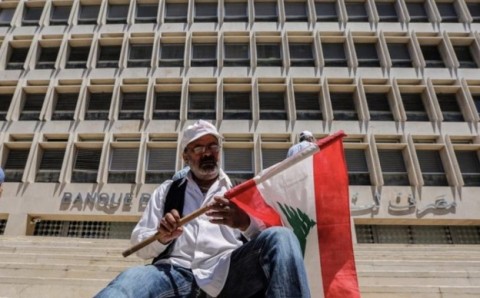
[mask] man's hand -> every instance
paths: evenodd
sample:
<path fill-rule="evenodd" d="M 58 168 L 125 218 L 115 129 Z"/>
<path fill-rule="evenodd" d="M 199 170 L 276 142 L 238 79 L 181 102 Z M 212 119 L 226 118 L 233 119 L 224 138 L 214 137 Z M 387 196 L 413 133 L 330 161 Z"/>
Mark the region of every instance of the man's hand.
<path fill-rule="evenodd" d="M 214 197 L 215 202 L 213 204 L 211 210 L 206 213 L 206 215 L 211 216 L 210 222 L 218 224 L 223 224 L 231 227 L 240 229 L 241 231 L 245 231 L 249 227 L 250 223 L 250 217 L 243 210 L 239 208 L 233 203 L 229 200 L 223 197 Z"/>
<path fill-rule="evenodd" d="M 161 219 L 160 224 L 158 228 L 159 234 L 157 238 L 159 242 L 165 245 L 172 241 L 172 240 L 177 238 L 183 233 L 183 228 L 179 224 L 180 216 L 177 210 L 173 209 L 172 211 L 168 213 Z"/>

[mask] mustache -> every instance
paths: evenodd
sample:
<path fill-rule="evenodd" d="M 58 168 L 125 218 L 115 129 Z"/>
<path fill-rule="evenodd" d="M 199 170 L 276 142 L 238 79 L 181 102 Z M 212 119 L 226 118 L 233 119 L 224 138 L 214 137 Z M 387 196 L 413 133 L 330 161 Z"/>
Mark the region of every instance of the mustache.
<path fill-rule="evenodd" d="M 211 156 L 205 156 L 200 160 L 199 165 L 201 167 L 208 167 L 215 166 L 217 163 L 217 161 L 215 157 Z"/>

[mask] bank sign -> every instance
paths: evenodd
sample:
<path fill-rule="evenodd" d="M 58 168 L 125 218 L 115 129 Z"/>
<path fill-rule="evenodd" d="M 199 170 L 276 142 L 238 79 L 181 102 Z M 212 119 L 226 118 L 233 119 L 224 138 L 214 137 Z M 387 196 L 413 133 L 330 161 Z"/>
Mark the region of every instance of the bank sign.
<path fill-rule="evenodd" d="M 151 194 L 149 193 L 141 193 L 139 197 L 134 197 L 132 193 L 102 192 L 64 192 L 61 197 L 60 205 L 60 209 L 65 211 L 72 210 L 76 210 L 85 211 L 89 210 L 106 211 L 112 212 L 120 208 L 124 211 L 129 211 L 131 208 L 135 200 L 138 200 L 138 211 L 143 211 L 150 200 Z"/>

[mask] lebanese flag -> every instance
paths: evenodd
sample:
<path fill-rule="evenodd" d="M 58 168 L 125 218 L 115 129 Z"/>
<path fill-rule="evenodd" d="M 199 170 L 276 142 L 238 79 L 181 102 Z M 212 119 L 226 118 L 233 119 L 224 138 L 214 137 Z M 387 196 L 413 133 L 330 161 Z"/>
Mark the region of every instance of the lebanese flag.
<path fill-rule="evenodd" d="M 360 297 L 353 251 L 350 218 L 350 209 L 348 197 L 348 180 L 342 140 L 345 135 L 342 131 L 320 140 L 296 154 L 268 168 L 255 177 L 233 188 L 224 195 L 229 198 L 245 211 L 251 215 L 264 221 L 268 226 L 283 225 L 291 228 L 299 240 L 303 252 L 312 297 L 341 298 Z"/>

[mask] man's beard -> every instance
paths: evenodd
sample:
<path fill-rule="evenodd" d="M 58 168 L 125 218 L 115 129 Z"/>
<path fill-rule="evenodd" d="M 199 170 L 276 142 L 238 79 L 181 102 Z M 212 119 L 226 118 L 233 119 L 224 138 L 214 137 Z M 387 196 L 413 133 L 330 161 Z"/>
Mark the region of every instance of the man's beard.
<path fill-rule="evenodd" d="M 191 167 L 191 169 L 195 175 L 197 177 L 201 179 L 212 179 L 218 176 L 219 172 L 219 169 L 216 158 L 212 156 L 206 156 L 199 160 L 198 166 Z"/>

